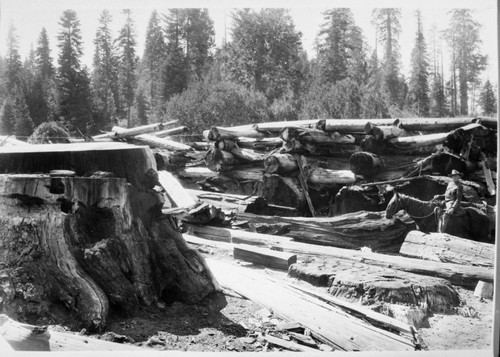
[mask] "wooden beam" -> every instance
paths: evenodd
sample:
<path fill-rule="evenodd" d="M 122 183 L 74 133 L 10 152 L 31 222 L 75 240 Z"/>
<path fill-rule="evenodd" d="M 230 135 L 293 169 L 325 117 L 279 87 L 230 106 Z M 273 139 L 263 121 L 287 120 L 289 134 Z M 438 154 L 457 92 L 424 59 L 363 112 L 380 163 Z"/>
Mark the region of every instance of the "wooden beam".
<path fill-rule="evenodd" d="M 345 314 L 331 306 L 316 299 L 312 300 L 308 299 L 302 294 L 293 291 L 269 280 L 267 276 L 256 271 L 211 259 L 207 259 L 208 264 L 221 286 L 230 288 L 239 294 L 266 307 L 278 316 L 290 321 L 295 321 L 310 329 L 314 337 L 338 350 L 351 351 L 358 350 L 362 351 L 385 350 L 412 350 L 416 348 L 410 338 L 386 331 L 375 327 L 361 320 Z"/>
<path fill-rule="evenodd" d="M 141 134 L 156 132 L 164 130 L 165 126 L 170 124 L 174 124 L 179 121 L 176 120 L 165 123 L 157 123 L 149 124 L 132 128 L 123 128 L 118 126 L 114 126 L 111 130 L 111 132 L 94 136 L 93 139 L 101 139 L 108 138 L 119 139 L 123 139 L 135 136 Z"/>
<path fill-rule="evenodd" d="M 165 191 L 173 205 L 173 207 L 188 208 L 194 207 L 197 203 L 192 197 L 189 192 L 186 191 L 178 181 L 171 173 L 166 171 L 160 170 L 158 173 L 159 182 Z"/>
<path fill-rule="evenodd" d="M 256 247 L 244 244 L 238 244 L 234 246 L 233 252 L 234 258 L 250 262 L 255 264 L 277 269 L 288 270 L 290 265 L 297 262 L 297 255 L 293 254 L 275 251 L 265 248 Z"/>
<path fill-rule="evenodd" d="M 151 135 L 161 138 L 170 136 L 183 133 L 184 132 L 188 130 L 189 129 L 185 126 L 182 126 L 178 127 L 169 129 L 161 130 L 163 131 L 153 132 Z"/>
<path fill-rule="evenodd" d="M 494 268 L 495 244 L 477 242 L 457 237 L 443 233 L 431 233 L 427 234 L 419 231 L 410 231 L 406 237 L 400 251 L 401 255 L 412 257 L 435 261 L 445 262 L 463 265 L 468 265 L 481 266 L 490 268 Z"/>
<path fill-rule="evenodd" d="M 439 277 L 446 279 L 454 285 L 462 286 L 468 288 L 474 288 L 478 281 L 493 282 L 494 276 L 494 270 L 490 268 L 462 265 L 450 263 L 438 262 L 392 255 L 381 254 L 369 252 L 358 251 L 333 247 L 315 245 L 287 240 L 276 242 L 276 236 L 271 236 L 263 234 L 251 233 L 264 243 L 269 240 L 268 246 L 280 249 L 284 251 L 293 252 L 307 255 L 324 256 L 336 258 L 384 267 L 405 271 L 417 274 Z M 210 235 L 205 236 L 195 232 L 192 233 L 210 240 Z M 230 238 L 234 230 L 230 230 L 229 234 Z M 223 228 L 218 228 L 212 227 L 212 229 L 219 230 Z M 207 244 L 211 241 L 207 240 Z M 223 233 L 228 235 L 228 232 Z"/>

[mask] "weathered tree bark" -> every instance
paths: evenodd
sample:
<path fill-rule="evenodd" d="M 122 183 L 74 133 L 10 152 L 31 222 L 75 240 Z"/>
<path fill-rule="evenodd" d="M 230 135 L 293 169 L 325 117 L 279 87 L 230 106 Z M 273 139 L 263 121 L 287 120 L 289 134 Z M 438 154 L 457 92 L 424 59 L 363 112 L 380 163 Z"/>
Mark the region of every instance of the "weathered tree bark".
<path fill-rule="evenodd" d="M 348 157 L 354 153 L 360 150 L 360 146 L 355 144 L 347 144 L 325 143 L 319 143 L 315 144 L 307 143 L 302 143 L 296 139 L 292 139 L 289 141 L 283 143 L 283 149 L 285 152 L 302 154 L 306 153 L 319 156 L 344 157 Z"/>
<path fill-rule="evenodd" d="M 208 139 L 214 141 L 222 139 L 232 139 L 240 137 L 255 138 L 265 138 L 271 136 L 273 136 L 266 133 L 260 132 L 256 130 L 251 127 L 217 127 L 213 126 L 208 134 Z"/>
<path fill-rule="evenodd" d="M 316 244 L 333 246 L 343 248 L 358 249 L 362 247 L 368 247 L 375 251 L 386 252 L 398 252 L 405 237 L 409 230 L 405 224 L 398 220 L 390 220 L 385 218 L 385 214 L 380 212 L 362 212 L 364 211 L 335 217 L 315 218 L 307 217 L 283 217 L 256 215 L 248 213 L 236 213 L 237 219 L 246 220 L 256 223 L 282 223 L 291 225 L 291 229 L 287 236 L 292 237 L 296 240 Z"/>
<path fill-rule="evenodd" d="M 493 282 L 494 276 L 494 270 L 490 268 L 455 264 L 422 260 L 400 256 L 352 250 L 291 241 L 281 237 L 255 233 L 250 233 L 257 236 L 263 241 L 269 240 L 268 246 L 285 251 L 300 253 L 300 254 L 334 258 L 349 261 L 355 264 L 363 264 L 404 271 L 421 275 L 431 276 L 443 278 L 449 281 L 454 285 L 461 286 L 468 288 L 474 288 L 478 281 Z M 210 242 L 211 236 L 209 233 L 206 237 L 200 233 L 200 237 L 207 238 L 203 241 L 208 245 L 220 246 L 223 245 L 230 249 L 233 247 L 230 243 Z M 276 238 L 280 238 L 281 242 L 276 242 Z M 220 230 L 220 228 L 211 227 L 215 230 Z"/>
<path fill-rule="evenodd" d="M 378 156 L 374 154 L 366 152 L 358 152 L 351 155 L 349 162 L 350 166 L 350 170 L 356 175 L 360 175 L 368 178 L 372 178 L 381 172 L 384 168 L 384 163 L 382 159 Z"/>
<path fill-rule="evenodd" d="M 156 170 L 156 164 L 151 150 L 147 147 L 135 146 L 122 143 L 83 143 L 81 144 L 56 144 L 34 145 L 3 148 L 0 152 L 0 173 L 48 173 L 53 170 L 70 170 L 75 172 L 77 176 L 91 175 L 94 171 L 103 171 L 112 172 L 117 177 L 126 178 L 129 183 L 138 187 L 142 185 L 144 178 L 144 173 L 151 169 Z"/>
<path fill-rule="evenodd" d="M 182 151 L 173 151 L 161 149 L 153 149 L 153 151 L 157 166 L 159 170 L 165 170 L 173 172 L 177 172 L 186 169 L 190 169 L 185 166 L 194 162 L 199 162 L 203 160 L 206 154 L 204 151 L 192 151 L 188 152 Z"/>
<path fill-rule="evenodd" d="M 298 166 L 297 162 L 295 158 L 292 154 L 273 154 L 266 157 L 264 161 L 264 167 L 267 173 L 272 174 L 282 174 L 292 172 L 298 170 Z"/>
<path fill-rule="evenodd" d="M 252 150 L 253 149 L 237 148 L 235 147 L 228 151 L 232 154 L 237 157 L 246 162 L 258 163 L 262 163 L 264 161 L 265 155 L 265 154 Z"/>
<path fill-rule="evenodd" d="M 53 177 L 42 175 L 0 175 L 0 220 L 2 228 L 0 238 L 1 283 L 2 309 L 12 314 L 14 318 L 35 323 L 38 319 L 52 323 L 64 323 L 76 328 L 83 326 L 90 330 L 99 330 L 105 327 L 109 309 L 131 314 L 139 305 L 150 305 L 162 300 L 168 302 L 179 300 L 189 303 L 197 302 L 218 288 L 202 257 L 187 246 L 171 217 L 160 214 L 164 199 L 161 194 L 142 185 L 136 188 L 120 178 Z"/>
<path fill-rule="evenodd" d="M 326 132 L 322 130 L 314 129 L 310 129 L 294 127 L 286 127 L 280 131 L 280 136 L 283 140 L 287 142 L 293 139 L 297 140 L 302 143 L 317 144 L 322 143 L 339 144 L 354 144 L 355 138 L 351 135 L 343 135 L 336 132 L 330 133 Z"/>
<path fill-rule="evenodd" d="M 493 268 L 494 264 L 495 248 L 494 244 L 476 242 L 442 233 L 432 233 L 428 234 L 418 231 L 410 231 L 399 251 L 402 255 L 430 260 L 466 265 L 483 266 Z"/>
<path fill-rule="evenodd" d="M 262 151 L 269 151 L 277 148 L 281 146 L 283 142 L 279 137 L 263 138 L 259 139 L 242 137 L 238 137 L 237 141 L 239 147 L 244 148 L 257 150 Z"/>

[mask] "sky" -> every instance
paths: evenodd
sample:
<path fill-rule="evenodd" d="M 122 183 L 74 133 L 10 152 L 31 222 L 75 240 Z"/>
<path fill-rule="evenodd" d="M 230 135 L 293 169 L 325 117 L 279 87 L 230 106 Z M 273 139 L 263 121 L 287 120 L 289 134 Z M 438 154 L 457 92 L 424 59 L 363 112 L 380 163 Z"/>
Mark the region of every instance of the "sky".
<path fill-rule="evenodd" d="M 314 43 L 323 19 L 322 13 L 325 9 L 337 7 L 351 7 L 356 24 L 361 27 L 367 43 L 373 49 L 375 45 L 375 31 L 371 22 L 371 10 L 375 7 L 402 7 L 400 44 L 403 75 L 409 75 L 409 65 L 416 32 L 415 13 L 417 6 L 422 11 L 425 37 L 430 50 L 431 26 L 436 25 L 438 31 L 444 29 L 449 22 L 448 9 L 456 7 L 466 7 L 475 9 L 474 16 L 481 24 L 482 53 L 489 56 L 489 66 L 483 74 L 483 80 L 489 79 L 497 84 L 498 68 L 496 0 L 422 0 L 418 1 L 386 0 L 317 0 L 305 1 L 290 0 L 286 1 L 278 0 L 206 0 L 202 1 L 188 0 L 181 1 L 175 0 L 84 0 L 0 0 L 0 55 L 5 55 L 7 34 L 10 23 L 15 26 L 19 38 L 20 52 L 24 59 L 32 46 L 36 46 L 36 41 L 43 26 L 48 31 L 52 55 L 56 60 L 58 53 L 57 42 L 58 22 L 63 10 L 70 8 L 76 11 L 81 23 L 84 51 L 82 62 L 91 67 L 94 48 L 93 42 L 97 25 L 97 19 L 103 9 L 109 9 L 113 17 L 112 30 L 116 36 L 126 17 L 121 13 L 121 9 L 128 8 L 132 9 L 136 27 L 138 45 L 137 54 L 142 55 L 146 29 L 149 18 L 153 9 L 165 14 L 169 8 L 182 7 L 207 7 L 214 22 L 216 46 L 223 44 L 225 35 L 230 42 L 231 12 L 233 8 L 249 7 L 253 8 L 270 7 L 284 7 L 289 9 L 297 30 L 302 33 L 302 43 L 310 58 L 315 57 Z M 449 53 L 446 43 L 442 41 L 446 65 Z"/>

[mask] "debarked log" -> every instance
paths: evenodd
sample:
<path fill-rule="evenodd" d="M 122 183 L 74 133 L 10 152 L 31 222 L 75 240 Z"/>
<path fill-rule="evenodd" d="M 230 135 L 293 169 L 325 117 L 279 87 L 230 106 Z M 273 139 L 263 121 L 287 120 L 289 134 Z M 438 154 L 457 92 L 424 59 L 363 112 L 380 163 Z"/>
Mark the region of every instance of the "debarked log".
<path fill-rule="evenodd" d="M 105 327 L 109 310 L 130 314 L 140 305 L 150 305 L 160 301 L 170 302 L 178 300 L 193 304 L 219 288 L 202 257 L 187 246 L 173 219 L 160 213 L 163 202 L 162 194 L 153 190 L 137 189 L 120 178 L 51 177 L 47 175 L 0 175 L 0 221 L 2 228 L 0 232 L 0 282 L 1 309 L 8 312 L 15 319 L 32 323 L 66 324 L 73 328 L 86 328 L 90 330 L 100 330 Z"/>

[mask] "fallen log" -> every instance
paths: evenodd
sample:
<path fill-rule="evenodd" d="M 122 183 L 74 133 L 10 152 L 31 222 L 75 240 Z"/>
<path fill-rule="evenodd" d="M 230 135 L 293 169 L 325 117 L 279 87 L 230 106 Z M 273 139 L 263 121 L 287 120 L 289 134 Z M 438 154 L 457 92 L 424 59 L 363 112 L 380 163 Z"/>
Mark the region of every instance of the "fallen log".
<path fill-rule="evenodd" d="M 366 135 L 373 135 L 376 141 L 378 141 L 386 139 L 386 140 L 406 135 L 404 134 L 407 132 L 400 127 L 401 123 L 399 119 L 396 119 L 392 125 L 388 126 L 377 126 L 370 122 L 366 123 L 365 129 Z"/>
<path fill-rule="evenodd" d="M 356 180 L 355 174 L 348 170 L 333 170 L 317 167 L 311 167 L 305 164 L 307 166 L 305 175 L 306 180 L 314 184 L 324 185 L 341 184 L 353 184 Z M 268 174 L 281 173 L 279 174 L 289 173 L 298 170 L 299 166 L 295 157 L 290 154 L 274 154 L 266 157 L 264 161 L 264 168 Z"/>
<path fill-rule="evenodd" d="M 246 162 L 258 163 L 262 163 L 263 162 L 266 155 L 255 151 L 250 149 L 238 148 L 232 148 L 232 149 L 228 151 L 236 157 Z"/>
<path fill-rule="evenodd" d="M 359 350 L 411 350 L 415 348 L 410 338 L 376 328 L 361 320 L 348 315 L 341 310 L 315 299 L 309 299 L 303 294 L 289 289 L 273 282 L 261 273 L 214 260 L 209 260 L 208 264 L 222 285 L 229 288 L 246 297 L 270 309 L 275 314 L 289 321 L 296 321 L 310 330 L 314 336 L 335 349 L 348 351 Z"/>
<path fill-rule="evenodd" d="M 176 120 L 165 123 L 157 123 L 140 126 L 132 128 L 123 128 L 118 126 L 114 126 L 109 133 L 102 134 L 93 136 L 93 139 L 103 139 L 107 138 L 118 139 L 123 139 L 133 137 L 137 135 L 150 133 L 154 132 L 158 132 L 164 130 L 165 126 L 170 124 L 174 124 L 179 121 Z"/>
<path fill-rule="evenodd" d="M 145 350 L 143 348 L 129 344 L 124 344 L 105 341 L 91 337 L 67 332 L 59 332 L 46 327 L 40 327 L 22 323 L 15 321 L 4 315 L 0 315 L 0 338 L 3 338 L 8 347 L 16 351 L 64 351 L 66 352 L 75 351 L 136 351 Z M 0 350 L 5 351 L 2 345 L 0 343 Z"/>
<path fill-rule="evenodd" d="M 240 137 L 255 138 L 259 139 L 260 138 L 264 138 L 272 136 L 264 132 L 260 132 L 249 126 L 245 127 L 219 127 L 214 126 L 210 130 L 207 135 L 209 140 L 214 141 L 222 139 L 234 139 Z"/>
<path fill-rule="evenodd" d="M 126 178 L 129 183 L 138 187 L 143 186 L 144 174 L 150 169 L 156 170 L 156 164 L 153 154 L 147 146 L 137 146 L 121 143 L 83 143 L 81 144 L 47 144 L 5 147 L 0 150 L 0 173 L 48 173 L 53 170 L 73 170 L 77 176 L 85 176 L 97 171 L 113 172 L 115 177 Z"/>
<path fill-rule="evenodd" d="M 494 244 L 476 242 L 442 233 L 431 233 L 427 234 L 419 231 L 410 231 L 406 237 L 404 242 L 401 247 L 400 254 L 411 257 L 457 264 L 466 265 L 482 266 L 492 268 L 494 267 L 495 248 Z"/>
<path fill-rule="evenodd" d="M 203 180 L 210 178 L 217 177 L 218 173 L 206 167 L 184 167 L 176 172 L 176 173 L 179 177 L 184 178 L 190 179 L 198 181 Z"/>
<path fill-rule="evenodd" d="M 466 266 L 457 264 L 431 261 L 384 254 L 325 246 L 321 246 L 287 240 L 276 242 L 276 236 L 272 236 L 263 234 L 251 233 L 263 241 L 270 240 L 267 246 L 275 249 L 307 255 L 331 257 L 361 263 L 410 272 L 417 274 L 444 278 L 454 285 L 461 286 L 474 289 L 478 281 L 493 282 L 494 276 L 494 270 L 486 267 Z M 201 237 L 206 238 L 207 244 L 211 244 L 209 234 L 205 236 L 197 233 Z M 225 243 L 217 242 L 216 244 L 227 244 L 229 248 L 231 243 Z M 220 231 L 220 228 L 212 227 L 215 231 Z M 229 234 L 232 235 L 234 231 L 230 230 Z M 228 235 L 228 231 L 222 234 Z"/>
<path fill-rule="evenodd" d="M 426 132 L 447 132 L 471 123 L 474 120 L 471 118 L 399 118 L 400 124 L 400 128 L 410 132 L 415 132 L 419 131 Z M 325 119 L 325 130 L 349 133 L 365 133 L 365 127 L 368 122 L 376 126 L 390 126 L 394 124 L 395 119 Z"/>
<path fill-rule="evenodd" d="M 286 235 L 302 242 L 353 249 L 358 249 L 362 247 L 368 247 L 375 251 L 388 252 L 398 252 L 409 230 L 407 226 L 402 222 L 398 220 L 390 220 L 385 217 L 385 212 L 370 212 L 362 211 L 334 217 L 318 217 L 314 218 L 306 217 L 283 217 L 256 215 L 248 213 L 237 213 L 236 216 L 238 220 L 246 220 L 256 223 L 280 223 L 289 224 L 291 231 Z"/>
<path fill-rule="evenodd" d="M 284 270 L 288 270 L 290 265 L 297 262 L 297 255 L 293 254 L 275 251 L 265 248 L 261 248 L 243 244 L 238 244 L 234 246 L 233 253 L 234 259 L 238 259 L 250 262 L 256 265 L 260 265 L 272 268 Z"/>
<path fill-rule="evenodd" d="M 302 143 L 316 144 L 323 143 L 328 143 L 341 145 L 342 144 L 354 144 L 355 138 L 351 135 L 343 135 L 336 132 L 332 133 L 329 133 L 322 130 L 314 129 L 310 129 L 294 127 L 286 127 L 280 131 L 280 138 L 287 142 L 293 139 L 297 140 Z"/>
<path fill-rule="evenodd" d="M 182 126 L 178 127 L 169 129 L 162 130 L 157 132 L 154 132 L 150 135 L 156 136 L 154 137 L 162 138 L 174 135 L 180 134 L 188 130 L 188 128 L 184 126 Z"/>
<path fill-rule="evenodd" d="M 383 170 L 385 165 L 383 160 L 378 156 L 372 153 L 364 152 L 358 152 L 351 155 L 349 160 L 350 170 L 356 175 L 360 175 L 366 178 L 373 178 Z"/>
<path fill-rule="evenodd" d="M 218 242 L 253 245 L 264 246 L 271 244 L 279 244 L 281 241 L 286 240 L 290 241 L 291 238 L 280 236 L 250 232 L 242 230 L 237 230 L 219 227 L 214 227 L 206 225 L 195 225 L 186 222 L 184 225 L 187 229 L 187 233 L 192 236 L 201 237 Z"/>
<path fill-rule="evenodd" d="M 263 138 L 258 139 L 254 138 L 238 137 L 237 142 L 239 147 L 244 148 L 252 149 L 262 151 L 268 151 L 273 150 L 281 146 L 283 142 L 279 137 Z"/>
<path fill-rule="evenodd" d="M 166 138 L 162 138 L 147 134 L 137 135 L 133 136 L 130 140 L 135 143 L 142 145 L 147 145 L 154 148 L 159 148 L 168 150 L 173 151 L 192 151 L 193 149 L 191 146 L 174 141 Z"/>
<path fill-rule="evenodd" d="M 320 120 L 316 119 L 310 120 L 302 120 L 290 121 L 274 122 L 270 122 L 254 124 L 253 126 L 256 130 L 260 131 L 273 132 L 279 132 L 283 129 L 287 127 L 315 128 L 316 128 Z"/>

